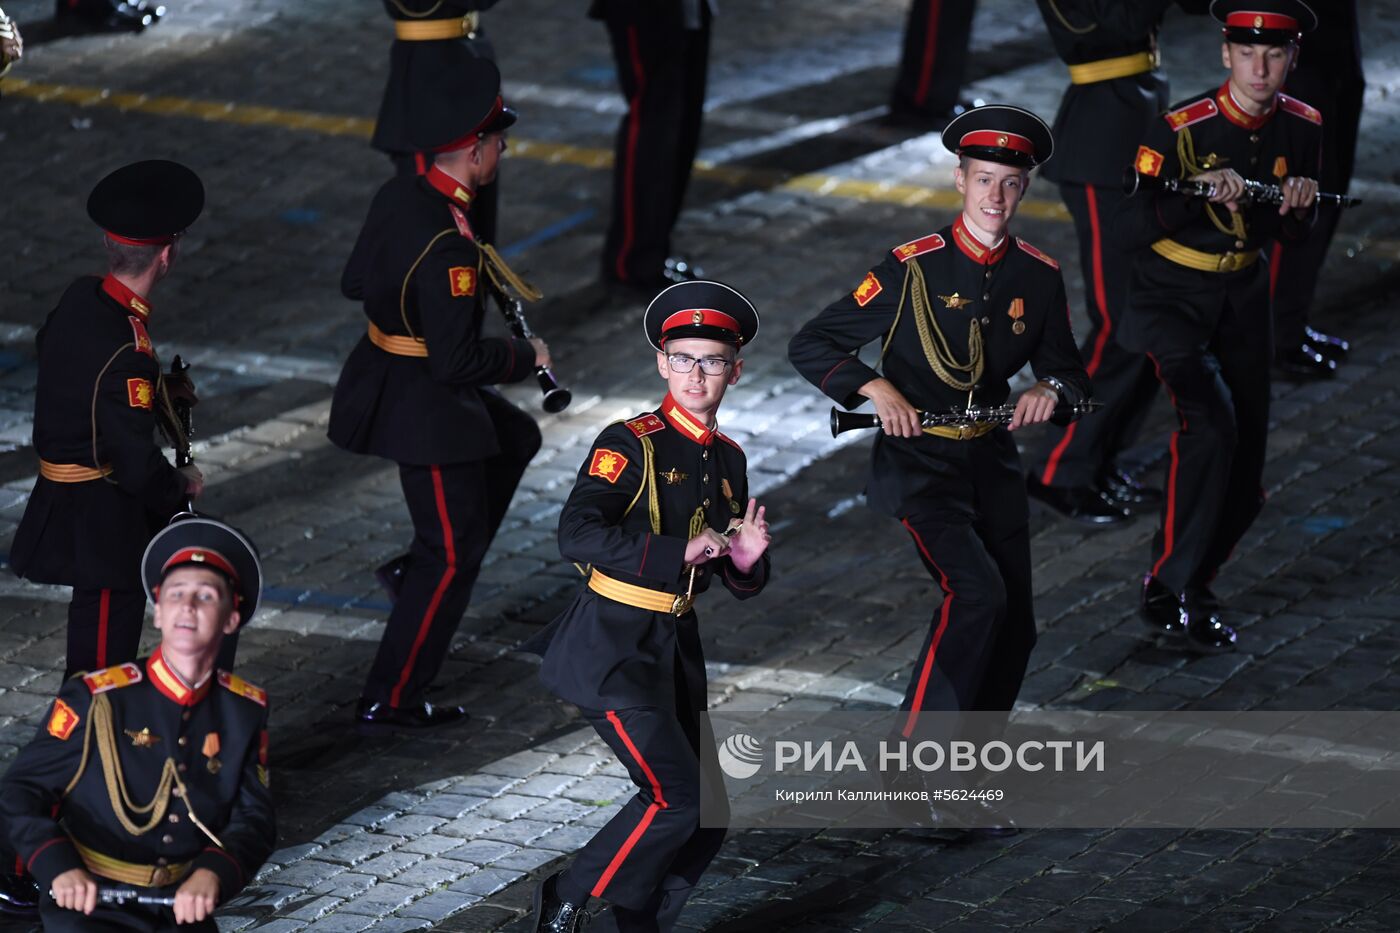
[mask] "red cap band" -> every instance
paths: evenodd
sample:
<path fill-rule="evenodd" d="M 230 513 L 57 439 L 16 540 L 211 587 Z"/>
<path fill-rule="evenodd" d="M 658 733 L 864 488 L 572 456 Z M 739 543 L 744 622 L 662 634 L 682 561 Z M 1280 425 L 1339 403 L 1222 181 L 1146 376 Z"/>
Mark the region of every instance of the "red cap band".
<path fill-rule="evenodd" d="M 1029 138 L 1010 132 L 991 130 L 977 130 L 965 134 L 959 142 L 959 148 L 974 147 L 1003 148 L 1023 153 L 1034 158 L 1034 145 Z"/>
<path fill-rule="evenodd" d="M 162 246 L 174 243 L 175 235 L 169 235 L 146 238 L 135 238 L 122 236 L 110 231 L 104 231 L 105 235 L 115 242 L 127 245 L 138 246 Z"/>
<path fill-rule="evenodd" d="M 463 136 L 442 146 L 429 150 L 434 153 L 443 153 L 457 150 L 469 146 L 481 135 L 484 128 L 488 126 L 498 118 L 504 109 L 503 97 L 498 95 L 491 110 L 485 118 L 481 121 L 469 132 Z"/>
<path fill-rule="evenodd" d="M 1276 30 L 1297 32 L 1300 28 L 1299 21 L 1292 17 L 1280 14 L 1256 11 L 1237 11 L 1227 15 L 1225 23 L 1227 28 L 1239 28 L 1261 30 Z"/>
<path fill-rule="evenodd" d="M 739 334 L 743 333 L 737 320 L 728 314 L 712 309 L 688 309 L 675 312 L 666 318 L 661 327 L 662 334 L 671 329 L 684 326 L 703 325 L 721 328 Z"/>
<path fill-rule="evenodd" d="M 178 565 L 193 564 L 203 564 L 222 572 L 232 579 L 236 584 L 239 580 L 239 576 L 231 563 L 222 555 L 217 552 L 207 548 L 195 547 L 188 547 L 175 552 L 165 563 L 162 568 L 162 576 L 171 568 Z"/>

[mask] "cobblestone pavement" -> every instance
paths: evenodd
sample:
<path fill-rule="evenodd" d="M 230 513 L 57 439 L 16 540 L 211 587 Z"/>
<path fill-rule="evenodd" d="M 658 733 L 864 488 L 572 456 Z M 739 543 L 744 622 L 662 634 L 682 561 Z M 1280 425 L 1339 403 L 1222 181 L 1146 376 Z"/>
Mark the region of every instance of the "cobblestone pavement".
<path fill-rule="evenodd" d="M 509 0 L 486 19 L 522 118 L 504 174 L 503 245 L 549 297 L 533 316 L 577 399 L 566 415 L 541 418 L 546 444 L 513 504 L 442 674 L 438 699 L 470 706 L 475 717 L 456 731 L 412 738 L 360 740 L 347 723 L 387 607 L 369 575 L 410 533 L 391 466 L 338 453 L 323 439 L 330 387 L 363 319 L 336 291 L 340 267 L 385 163 L 365 146 L 388 42 L 379 4 L 302 0 L 173 0 L 167 22 L 143 37 L 55 37 L 44 0 L 5 3 L 25 29 L 30 52 L 0 92 L 0 174 L 6 190 L 0 273 L 0 540 L 8 540 L 31 484 L 32 334 L 62 287 L 100 258 L 81 207 L 91 181 L 128 158 L 176 155 L 202 172 L 211 198 L 174 275 L 156 295 L 155 341 L 195 362 L 202 395 L 199 456 L 213 482 L 203 507 L 246 528 L 262 546 L 270 588 L 266 609 L 242 640 L 240 672 L 271 690 L 282 846 L 253 886 L 221 912 L 222 930 L 522 930 L 532 881 L 589 836 L 627 795 L 625 775 L 566 706 L 541 694 L 530 661 L 511 649 L 565 604 L 578 582 L 553 543 L 556 514 L 588 443 L 604 422 L 650 408 L 660 392 L 639 337 L 638 306 L 596 285 L 612 132 L 620 109 L 603 31 L 572 4 Z M 742 608 L 716 597 L 703 606 L 714 703 L 745 710 L 817 704 L 865 708 L 896 704 L 936 596 L 898 528 L 863 509 L 864 442 L 827 436 L 824 401 L 786 367 L 781 349 L 802 320 L 853 284 L 884 249 L 946 223 L 950 162 L 935 139 L 879 123 L 902 28 L 903 1 L 754 0 L 726 3 L 716 34 L 704 160 L 677 238 L 710 272 L 747 290 L 764 314 L 764 330 L 721 422 L 742 443 L 775 525 L 774 584 Z M 1369 203 L 1348 217 L 1324 280 L 1319 324 L 1356 340 L 1355 360 L 1329 385 L 1276 385 L 1267 508 L 1221 581 L 1244 644 L 1238 655 L 1189 659 L 1142 639 L 1132 611 L 1151 521 L 1095 532 L 1034 516 L 1039 639 L 1023 703 L 1093 709 L 1390 709 L 1400 703 L 1400 600 L 1393 565 L 1397 518 L 1397 236 L 1400 41 L 1395 2 L 1365 4 L 1369 88 L 1358 189 Z M 1001 842 L 950 844 L 893 832 L 735 832 L 683 918 L 688 930 L 1392 930 L 1400 928 L 1400 832 L 1028 832 Z M 0 764 L 31 734 L 60 678 L 65 591 L 6 579 L 0 586 Z M 1016 101 L 1050 116 L 1065 81 L 1028 3 L 979 3 L 971 96 Z M 1201 21 L 1174 16 L 1163 46 L 1178 96 L 1216 81 L 1213 29 Z M 1033 187 L 1017 232 L 1063 261 L 1075 308 L 1083 304 L 1071 232 L 1051 190 Z M 1166 408 L 1154 412 L 1149 451 L 1170 427 Z"/>

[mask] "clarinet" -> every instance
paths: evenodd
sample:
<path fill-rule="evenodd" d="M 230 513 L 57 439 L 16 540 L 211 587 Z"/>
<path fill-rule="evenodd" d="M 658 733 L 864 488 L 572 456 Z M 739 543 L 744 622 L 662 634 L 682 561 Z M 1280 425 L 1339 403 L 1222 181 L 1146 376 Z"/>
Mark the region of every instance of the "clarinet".
<path fill-rule="evenodd" d="M 926 427 L 946 426 L 951 427 L 962 427 L 980 423 L 1009 424 L 1013 419 L 1016 405 L 1006 404 L 1001 406 L 956 408 L 938 412 L 926 411 L 919 412 L 921 426 Z M 833 438 L 848 431 L 881 428 L 882 422 L 876 413 L 844 412 L 833 406 L 830 413 L 830 425 Z M 1074 420 L 1102 407 L 1102 402 L 1091 400 L 1073 404 L 1060 403 L 1055 410 L 1054 418 Z"/>
<path fill-rule="evenodd" d="M 1142 174 L 1134 167 L 1130 167 L 1124 172 L 1123 191 L 1131 197 L 1141 191 L 1162 191 L 1194 198 L 1212 198 L 1217 190 L 1211 182 L 1156 177 Z M 1285 202 L 1284 190 L 1278 185 L 1244 178 L 1245 192 L 1243 199 L 1253 204 L 1280 206 Z M 1363 203 L 1362 199 L 1340 194 L 1317 192 L 1316 197 L 1317 203 L 1346 208 L 1354 207 Z"/>
<path fill-rule="evenodd" d="M 493 284 L 490 288 L 490 292 L 512 333 L 518 338 L 527 340 L 536 337 L 525 317 L 522 304 L 519 299 L 510 297 Z M 572 399 L 571 390 L 560 386 L 551 369 L 545 366 L 537 366 L 534 371 L 543 396 L 542 407 L 548 413 L 559 413 L 568 407 Z"/>
<path fill-rule="evenodd" d="M 101 886 L 98 890 L 98 898 L 101 904 L 124 906 L 129 903 L 141 905 L 168 906 L 175 906 L 175 897 L 166 895 L 153 895 L 144 893 L 134 888 Z"/>

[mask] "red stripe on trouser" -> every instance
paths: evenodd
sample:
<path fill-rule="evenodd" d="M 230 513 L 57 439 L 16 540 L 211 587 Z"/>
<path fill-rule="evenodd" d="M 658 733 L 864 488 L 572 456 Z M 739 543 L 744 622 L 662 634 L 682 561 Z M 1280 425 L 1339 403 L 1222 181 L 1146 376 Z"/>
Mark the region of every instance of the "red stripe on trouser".
<path fill-rule="evenodd" d="M 96 652 L 96 668 L 101 669 L 107 667 L 107 647 L 110 616 L 110 605 L 111 589 L 102 589 L 99 604 L 99 613 Z"/>
<path fill-rule="evenodd" d="M 950 587 L 948 577 L 934 561 L 917 532 L 906 519 L 900 521 L 914 538 L 916 545 L 923 556 L 940 574 L 940 586 L 946 596 L 941 609 L 939 624 L 931 638 L 903 732 L 906 738 L 910 736 L 914 729 L 932 670 L 936 651 L 949 622 L 951 606 L 956 593 Z"/>
<path fill-rule="evenodd" d="M 636 26 L 629 26 L 627 33 L 629 52 L 636 86 L 629 107 L 627 143 L 623 172 L 622 211 L 623 215 L 623 237 L 615 263 L 615 273 L 619 279 L 626 280 L 628 276 L 626 264 L 635 239 L 635 197 L 636 153 L 640 130 L 642 101 L 645 90 L 645 74 L 640 55 L 638 33 Z"/>
<path fill-rule="evenodd" d="M 1103 356 L 1112 328 L 1112 323 L 1107 303 L 1103 268 L 1101 227 L 1098 213 L 1097 194 L 1092 184 L 1085 184 L 1085 192 L 1091 229 L 1092 271 L 1095 299 L 1100 315 L 1100 327 L 1091 358 L 1086 367 L 1086 374 L 1092 378 L 1102 363 Z M 1041 478 L 1043 484 L 1048 485 L 1052 483 L 1060 461 L 1072 441 L 1078 422 L 1071 423 L 1049 456 Z"/>
<path fill-rule="evenodd" d="M 1270 252 L 1269 295 L 1271 303 L 1275 300 L 1283 248 L 1281 242 L 1275 241 Z"/>
<path fill-rule="evenodd" d="M 415 173 L 420 176 L 425 175 L 428 167 L 424 152 L 414 152 Z"/>
<path fill-rule="evenodd" d="M 936 48 L 941 0 L 930 0 L 929 5 L 924 49 L 919 82 L 915 96 L 915 104 L 922 106 L 926 101 L 931 82 L 932 73 L 936 57 Z"/>
<path fill-rule="evenodd" d="M 399 678 L 390 695 L 390 706 L 398 708 L 402 692 L 410 677 L 419 653 L 447 588 L 456 573 L 456 556 L 453 532 L 447 509 L 440 466 L 431 466 L 431 471 L 438 514 L 442 529 L 444 547 L 446 552 L 447 566 L 438 584 L 422 619 L 414 642 Z"/>
<path fill-rule="evenodd" d="M 635 845 L 649 826 L 658 811 L 667 807 L 659 782 L 651 769 L 639 752 L 614 711 L 609 710 L 606 715 L 626 748 L 636 761 L 651 785 L 654 801 L 646 810 L 637 825 L 627 838 L 591 891 L 591 896 L 600 897 Z"/>
<path fill-rule="evenodd" d="M 1180 428 L 1172 433 L 1169 445 L 1171 460 L 1168 476 L 1167 492 L 1163 525 L 1163 552 L 1155 563 L 1151 572 L 1154 577 L 1159 573 L 1166 560 L 1170 557 L 1174 548 L 1174 530 L 1178 477 L 1180 460 L 1179 453 L 1179 435 L 1188 428 L 1188 423 L 1170 386 L 1163 377 L 1160 365 L 1153 354 L 1147 353 L 1148 358 L 1152 362 L 1156 376 L 1165 388 L 1172 405 L 1178 416 L 1180 423 Z"/>

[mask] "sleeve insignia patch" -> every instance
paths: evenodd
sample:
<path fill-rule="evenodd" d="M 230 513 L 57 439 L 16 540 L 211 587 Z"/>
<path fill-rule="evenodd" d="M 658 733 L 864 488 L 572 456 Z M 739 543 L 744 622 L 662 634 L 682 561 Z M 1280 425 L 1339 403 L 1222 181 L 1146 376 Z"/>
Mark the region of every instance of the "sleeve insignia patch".
<path fill-rule="evenodd" d="M 650 413 L 624 423 L 636 437 L 642 437 L 661 430 L 665 427 L 665 422 L 654 413 Z"/>
<path fill-rule="evenodd" d="M 1016 238 L 1017 244 L 1023 251 L 1045 263 L 1057 271 L 1060 267 L 1058 261 L 1049 256 L 1020 238 Z"/>
<path fill-rule="evenodd" d="M 143 674 L 139 666 L 134 663 L 128 662 L 121 665 L 111 667 L 85 675 L 83 679 L 92 694 L 96 695 L 111 690 L 137 683 L 143 680 Z"/>
<path fill-rule="evenodd" d="M 853 293 L 853 297 L 859 307 L 864 307 L 882 292 L 882 286 L 873 271 L 867 273 L 863 280 Z"/>
<path fill-rule="evenodd" d="M 263 706 L 267 706 L 267 696 L 266 691 L 226 671 L 219 670 L 217 677 L 218 681 L 221 686 L 238 695 L 255 702 Z"/>
<path fill-rule="evenodd" d="M 129 319 L 133 332 L 134 349 L 151 357 L 155 356 L 152 343 L 144 325 L 138 317 L 131 315 Z"/>
<path fill-rule="evenodd" d="M 1323 121 L 1322 114 L 1316 109 L 1300 100 L 1291 97 L 1286 94 L 1279 94 L 1279 107 L 1289 113 L 1302 118 L 1317 125 L 1322 125 Z"/>
<path fill-rule="evenodd" d="M 1288 175 L 1288 166 L 1286 157 L 1281 155 L 1276 158 L 1273 166 L 1272 173 L 1277 179 L 1285 179 Z"/>
<path fill-rule="evenodd" d="M 81 719 L 74 710 L 62 699 L 56 699 L 47 726 L 48 733 L 58 739 L 67 741 Z"/>
<path fill-rule="evenodd" d="M 154 390 L 151 381 L 143 378 L 131 378 L 127 380 L 128 402 L 130 407 L 150 410 L 153 406 Z"/>
<path fill-rule="evenodd" d="M 915 256 L 940 249 L 946 244 L 943 238 L 940 234 L 933 234 L 926 237 L 909 242 L 897 247 L 892 251 L 895 256 L 902 263 Z"/>
<path fill-rule="evenodd" d="M 599 448 L 595 451 L 589 467 L 588 474 L 604 479 L 610 483 L 615 484 L 628 463 L 628 458 L 620 453 L 604 448 Z"/>
<path fill-rule="evenodd" d="M 1138 148 L 1135 164 L 1136 170 L 1141 174 L 1155 177 L 1159 175 L 1165 161 L 1164 154 L 1144 145 Z"/>
<path fill-rule="evenodd" d="M 477 274 L 475 268 L 459 266 L 449 268 L 450 288 L 452 297 L 469 297 L 476 295 L 477 285 Z"/>
<path fill-rule="evenodd" d="M 1211 98 L 1204 98 L 1193 103 L 1166 114 L 1165 118 L 1171 128 L 1177 131 L 1213 116 L 1219 112 L 1216 104 Z"/>

